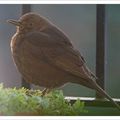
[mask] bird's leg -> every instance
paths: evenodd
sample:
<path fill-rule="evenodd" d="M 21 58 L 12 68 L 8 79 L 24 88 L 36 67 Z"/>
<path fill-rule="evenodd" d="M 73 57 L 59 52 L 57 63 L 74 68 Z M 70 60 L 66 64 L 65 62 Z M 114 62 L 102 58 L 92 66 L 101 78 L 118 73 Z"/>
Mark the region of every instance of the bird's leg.
<path fill-rule="evenodd" d="M 46 87 L 42 92 L 41 96 L 43 97 L 46 93 L 48 89 Z"/>
<path fill-rule="evenodd" d="M 49 93 L 52 89 L 51 88 L 47 89 L 49 88 L 45 88 L 42 92 L 42 96 L 41 94 L 42 98 L 44 95 Z"/>
<path fill-rule="evenodd" d="M 48 94 L 52 89 L 47 89 L 46 93 Z"/>

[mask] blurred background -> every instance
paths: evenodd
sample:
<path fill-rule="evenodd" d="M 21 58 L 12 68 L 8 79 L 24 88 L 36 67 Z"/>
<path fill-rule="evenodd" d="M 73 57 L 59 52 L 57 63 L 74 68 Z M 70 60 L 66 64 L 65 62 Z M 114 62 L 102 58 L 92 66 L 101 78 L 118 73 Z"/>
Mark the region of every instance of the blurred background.
<path fill-rule="evenodd" d="M 86 5 L 61 5 L 50 5 L 52 4 L 46 5 L 38 5 L 33 4 L 35 5 L 31 5 L 31 11 L 39 14 L 45 17 L 65 32 L 69 37 L 73 44 L 81 53 L 84 57 L 90 69 L 95 73 L 96 61 L 96 5 Z M 120 29 L 120 15 L 119 13 L 120 9 L 120 5 L 106 5 L 107 30 L 106 43 L 106 55 L 105 64 L 106 62 L 105 71 L 105 88 L 108 93 L 113 97 L 119 98 L 120 96 L 119 92 L 120 90 L 120 73 L 119 75 L 120 67 L 120 62 L 119 64 L 120 55 L 119 50 L 120 52 L 120 33 L 119 35 Z M 22 13 L 23 5 L 11 5 L 2 5 L 1 3 L 0 8 L 0 82 L 4 83 L 5 88 L 6 87 L 17 87 L 17 88 L 21 87 L 21 76 L 18 72 L 13 62 L 10 49 L 10 44 L 11 38 L 15 32 L 16 28 L 10 24 L 6 22 L 6 20 L 11 19 L 19 19 Z M 95 91 L 91 90 L 79 85 L 73 84 L 68 84 L 62 88 L 64 92 L 65 95 L 70 96 L 83 96 L 90 97 L 95 96 Z M 32 87 L 36 87 L 34 86 L 32 85 Z"/>

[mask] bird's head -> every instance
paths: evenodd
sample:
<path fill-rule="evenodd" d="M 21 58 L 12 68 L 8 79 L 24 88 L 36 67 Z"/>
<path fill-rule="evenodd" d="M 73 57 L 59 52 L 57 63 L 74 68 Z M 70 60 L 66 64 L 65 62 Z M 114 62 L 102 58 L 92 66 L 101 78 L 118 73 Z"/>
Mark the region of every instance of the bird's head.
<path fill-rule="evenodd" d="M 42 17 L 37 14 L 33 13 L 26 13 L 28 14 L 24 14 L 23 17 L 22 15 L 18 21 L 16 20 L 8 20 L 8 22 L 16 26 L 17 26 L 17 31 L 20 32 L 24 32 L 37 31 L 41 31 L 45 29 L 47 27 L 48 27 L 49 22 Z"/>

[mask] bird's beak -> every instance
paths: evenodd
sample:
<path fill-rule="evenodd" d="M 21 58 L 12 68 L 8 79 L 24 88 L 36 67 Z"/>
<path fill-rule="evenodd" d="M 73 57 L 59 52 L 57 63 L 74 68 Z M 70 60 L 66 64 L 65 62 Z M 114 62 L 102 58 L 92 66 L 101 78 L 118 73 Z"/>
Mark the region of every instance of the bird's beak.
<path fill-rule="evenodd" d="M 12 24 L 16 26 L 20 26 L 22 24 L 18 21 L 16 20 L 8 20 L 7 22 Z"/>

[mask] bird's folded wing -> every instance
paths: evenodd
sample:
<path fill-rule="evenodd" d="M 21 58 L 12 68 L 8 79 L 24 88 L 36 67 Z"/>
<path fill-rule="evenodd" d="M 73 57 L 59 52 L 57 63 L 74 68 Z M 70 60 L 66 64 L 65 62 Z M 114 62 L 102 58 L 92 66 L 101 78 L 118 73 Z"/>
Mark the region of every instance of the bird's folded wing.
<path fill-rule="evenodd" d="M 77 76 L 81 78 L 88 79 L 90 77 L 88 73 L 89 72 L 86 68 L 85 62 L 84 61 L 82 57 L 77 55 L 76 56 L 76 52 L 69 50 L 68 51 L 65 49 L 59 48 L 53 49 L 43 48 L 42 51 L 49 64 L 51 64 L 56 67 L 75 76 Z M 62 53 L 60 52 L 63 51 Z M 63 50 L 60 50 L 61 49 Z"/>
<path fill-rule="evenodd" d="M 38 57 L 39 57 L 41 53 L 42 51 L 42 53 L 44 57 L 45 62 L 49 63 L 47 64 L 52 64 L 52 66 L 57 67 L 57 68 L 69 73 L 73 75 L 78 76 L 82 78 L 86 78 L 87 76 L 86 77 L 84 69 L 81 69 L 84 65 L 85 62 L 83 58 L 78 51 L 77 51 L 71 46 L 72 47 L 68 46 L 65 46 L 61 45 L 61 46 L 57 44 L 57 41 L 52 42 L 51 38 L 47 35 L 40 33 L 33 33 L 30 35 L 28 36 L 26 41 L 29 41 L 29 45 L 30 44 L 34 45 L 34 47 L 36 46 L 40 51 L 41 52 L 34 52 L 35 56 Z"/>

